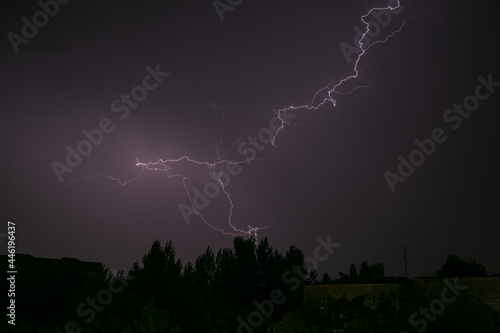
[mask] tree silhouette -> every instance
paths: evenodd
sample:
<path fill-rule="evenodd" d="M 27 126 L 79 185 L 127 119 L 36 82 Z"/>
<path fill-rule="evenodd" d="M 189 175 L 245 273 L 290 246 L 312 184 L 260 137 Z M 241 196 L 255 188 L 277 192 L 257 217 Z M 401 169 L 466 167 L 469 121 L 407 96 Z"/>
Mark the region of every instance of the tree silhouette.
<path fill-rule="evenodd" d="M 17 330 L 27 325 L 27 332 L 32 332 L 31 327 L 38 327 L 42 333 L 66 331 L 65 327 L 70 320 L 76 322 L 82 333 L 91 332 L 167 332 L 205 332 L 216 333 L 236 331 L 239 324 L 237 317 L 248 318 L 249 314 L 259 311 L 255 304 L 269 304 L 272 292 L 279 290 L 285 302 L 275 305 L 263 322 L 254 332 L 266 332 L 268 323 L 280 321 L 286 313 L 295 311 L 302 302 L 303 294 L 302 286 L 310 281 L 315 272 L 307 272 L 302 251 L 294 246 L 290 246 L 285 254 L 273 249 L 266 238 L 259 241 L 235 237 L 232 248 L 219 249 L 216 255 L 209 245 L 194 261 L 183 264 L 176 256 L 175 247 L 170 240 L 163 245 L 155 239 L 146 253 L 134 263 L 127 276 L 122 270 L 116 278 L 104 267 L 98 272 L 99 276 L 90 281 L 78 272 L 68 269 L 53 272 L 47 268 L 42 270 L 25 271 L 19 278 L 19 310 L 31 310 L 36 314 L 23 322 L 22 316 L 16 326 Z M 90 322 L 86 322 L 87 316 L 83 317 L 75 312 L 76 307 L 89 297 L 101 297 L 111 284 L 117 288 L 125 279 L 127 284 L 118 292 L 114 293 L 112 302 L 104 305 Z M 24 306 L 29 298 L 34 303 L 29 309 Z M 41 280 L 46 288 L 38 288 Z M 6 325 L 0 324 L 0 331 L 8 331 L 3 329 Z M 53 309 L 60 309 L 56 315 Z"/>
<path fill-rule="evenodd" d="M 198 256 L 195 262 L 194 267 L 195 273 L 194 278 L 195 276 L 195 281 L 200 287 L 205 288 L 212 286 L 215 274 L 216 268 L 215 256 L 211 248 L 208 246 L 204 253 Z"/>
<path fill-rule="evenodd" d="M 365 261 L 360 265 L 359 272 L 353 262 L 350 266 L 350 270 L 349 275 L 339 271 L 339 278 L 333 282 L 348 283 L 365 283 L 382 282 L 385 278 L 385 270 L 383 264 L 377 263 L 370 265 Z"/>
<path fill-rule="evenodd" d="M 483 277 L 487 276 L 487 272 L 485 267 L 481 263 L 471 259 L 467 262 L 461 259 L 455 255 L 451 255 L 447 257 L 446 262 L 436 273 L 438 277 Z"/>
<path fill-rule="evenodd" d="M 319 283 L 320 284 L 332 284 L 333 282 L 333 280 L 327 272 L 325 272 L 322 276 L 322 278 Z"/>

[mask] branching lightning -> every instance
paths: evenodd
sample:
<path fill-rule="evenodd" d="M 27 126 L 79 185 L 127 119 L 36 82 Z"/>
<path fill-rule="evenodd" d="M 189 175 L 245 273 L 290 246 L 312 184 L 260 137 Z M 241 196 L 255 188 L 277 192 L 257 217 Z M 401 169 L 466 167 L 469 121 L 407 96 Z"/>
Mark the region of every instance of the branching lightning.
<path fill-rule="evenodd" d="M 240 229 L 233 224 L 233 215 L 234 205 L 233 200 L 221 177 L 224 167 L 228 165 L 236 166 L 250 163 L 256 160 L 266 160 L 271 158 L 253 157 L 244 156 L 239 160 L 230 160 L 225 157 L 238 146 L 243 138 L 241 137 L 232 144 L 228 150 L 221 152 L 225 127 L 225 111 L 214 103 L 212 107 L 222 113 L 222 123 L 218 142 L 215 148 L 216 158 L 210 162 L 193 159 L 186 155 L 175 159 L 160 159 L 148 162 L 142 162 L 137 159 L 136 165 L 141 168 L 139 175 L 133 179 L 125 181 L 113 177 L 100 174 L 92 175 L 86 178 L 97 176 L 104 177 L 123 185 L 129 184 L 141 178 L 145 171 L 153 171 L 164 172 L 169 179 L 179 178 L 183 184 L 193 212 L 209 227 L 226 235 L 237 236 L 246 236 L 257 238 L 258 231 L 271 227 L 271 221 L 267 226 L 257 227 L 248 225 L 247 229 Z M 188 162 L 194 165 L 203 166 L 215 175 L 221 189 L 229 204 L 229 209 L 227 219 L 229 229 L 218 228 L 208 221 L 200 209 L 197 209 L 187 183 L 187 176 L 173 171 L 173 165 L 181 162 Z M 365 54 L 374 44 L 383 44 L 403 29 L 404 23 L 383 40 L 378 40 L 365 47 L 363 41 L 369 32 L 370 25 L 366 18 L 375 11 L 391 11 L 400 8 L 401 4 L 399 0 L 396 6 L 390 6 L 373 8 L 359 18 L 365 26 L 365 30 L 358 42 L 360 52 L 357 56 L 353 68 L 353 74 L 339 80 L 332 81 L 327 85 L 319 89 L 313 96 L 310 103 L 297 106 L 289 106 L 275 110 L 279 123 L 270 142 L 274 151 L 279 134 L 285 130 L 287 122 L 284 118 L 287 112 L 305 110 L 317 110 L 325 104 L 330 104 L 336 108 L 336 101 L 333 95 L 346 95 L 360 88 L 364 88 L 368 86 L 359 86 L 347 91 L 341 91 L 346 82 L 357 79 L 359 75 L 358 64 Z M 319 98 L 322 94 L 326 94 L 325 98 Z"/>

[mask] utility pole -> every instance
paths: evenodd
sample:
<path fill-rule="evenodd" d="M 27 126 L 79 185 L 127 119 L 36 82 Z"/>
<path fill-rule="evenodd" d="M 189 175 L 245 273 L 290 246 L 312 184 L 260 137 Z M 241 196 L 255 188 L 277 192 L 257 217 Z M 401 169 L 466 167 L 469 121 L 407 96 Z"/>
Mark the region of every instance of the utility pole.
<path fill-rule="evenodd" d="M 407 259 L 406 248 L 406 244 L 404 247 L 404 256 L 405 270 L 405 274 L 406 278 L 408 278 L 407 267 Z"/>
<path fill-rule="evenodd" d="M 406 244 L 404 247 L 404 256 L 396 256 L 396 258 L 400 259 L 404 259 L 405 273 L 405 277 L 408 278 L 407 265 L 407 259 Z"/>

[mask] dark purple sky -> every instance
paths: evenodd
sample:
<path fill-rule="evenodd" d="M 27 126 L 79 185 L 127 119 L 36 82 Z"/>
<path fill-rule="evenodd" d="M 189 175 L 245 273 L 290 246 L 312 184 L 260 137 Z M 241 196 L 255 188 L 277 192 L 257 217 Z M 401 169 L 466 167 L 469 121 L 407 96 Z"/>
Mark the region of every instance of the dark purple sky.
<path fill-rule="evenodd" d="M 187 226 L 177 206 L 189 202 L 181 181 L 160 172 L 145 172 L 140 179 L 125 186 L 98 176 L 82 182 L 71 182 L 99 173 L 129 181 L 142 171 L 134 163 L 188 156 L 198 160 L 213 161 L 221 127 L 221 114 L 211 103 L 226 110 L 222 150 L 226 150 L 241 136 L 256 135 L 273 117 L 272 109 L 309 103 L 319 87 L 353 74 L 353 63 L 348 63 L 339 46 L 342 42 L 353 44 L 355 26 L 363 28 L 360 18 L 371 6 L 387 4 L 383 1 L 244 1 L 220 19 L 211 1 L 112 1 L 70 1 L 15 53 L 7 34 L 22 34 L 22 16 L 33 22 L 33 14 L 41 10 L 36 1 L 17 1 L 2 10 L 1 76 L 2 194 L 0 221 L 4 233 L 8 219 L 16 219 L 18 251 L 42 257 L 71 257 L 104 263 L 111 268 L 130 267 L 150 246 L 154 239 L 172 240 L 182 261 L 191 261 L 210 244 L 213 248 L 230 247 L 234 237 L 215 232 L 194 215 Z M 246 230 L 248 226 L 271 226 L 257 234 L 270 239 L 271 245 L 283 252 L 292 243 L 310 256 L 316 246 L 316 237 L 328 237 L 342 245 L 329 260 L 320 264 L 319 272 L 347 271 L 349 263 L 383 262 L 389 275 L 401 275 L 405 271 L 399 258 L 407 244 L 409 275 L 433 274 L 450 254 L 481 261 L 490 272 L 500 271 L 500 229 L 497 196 L 499 184 L 498 161 L 500 86 L 454 131 L 455 121 L 442 119 L 447 110 L 475 93 L 479 75 L 499 83 L 500 1 L 412 1 L 402 1 L 403 9 L 375 38 L 383 39 L 406 21 L 402 30 L 386 43 L 373 46 L 361 59 L 359 78 L 345 86 L 345 91 L 360 85 L 370 85 L 349 95 L 336 95 L 337 106 L 327 105 L 316 111 L 298 112 L 296 120 L 279 134 L 274 159 L 245 164 L 227 188 L 234 202 L 233 220 L 236 227 Z M 397 173 L 399 155 L 407 158 L 416 147 L 414 140 L 428 139 L 435 128 L 442 128 L 448 138 L 402 183 L 397 183 L 392 193 L 384 176 L 385 171 Z M 67 145 L 74 147 L 85 138 L 80 131 L 96 129 L 103 118 L 110 118 L 114 127 L 71 174 L 65 174 L 60 183 L 50 163 L 64 162 Z M 169 75 L 123 120 L 110 108 L 113 101 L 142 83 L 148 66 L 157 66 Z M 204 212 L 216 227 L 227 228 L 228 201 L 219 195 Z M 174 171 L 189 175 L 188 188 L 201 188 L 209 180 L 206 169 L 178 163 Z M 262 157 L 271 157 L 271 149 L 262 152 Z"/>

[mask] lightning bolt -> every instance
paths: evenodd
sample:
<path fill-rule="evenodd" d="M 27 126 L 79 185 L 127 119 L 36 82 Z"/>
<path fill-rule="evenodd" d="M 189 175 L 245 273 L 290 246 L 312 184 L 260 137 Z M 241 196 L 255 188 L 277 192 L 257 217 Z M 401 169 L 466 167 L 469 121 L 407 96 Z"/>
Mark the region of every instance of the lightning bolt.
<path fill-rule="evenodd" d="M 193 159 L 186 155 L 173 159 L 160 159 L 148 162 L 142 162 L 137 159 L 136 164 L 141 170 L 138 176 L 125 182 L 117 178 L 101 174 L 95 174 L 88 176 L 85 180 L 95 176 L 104 177 L 110 180 L 117 182 L 121 185 L 127 185 L 141 178 L 145 171 L 153 171 L 165 173 L 169 179 L 179 178 L 183 184 L 193 212 L 200 218 L 205 225 L 216 231 L 226 235 L 237 236 L 247 236 L 257 239 L 258 232 L 272 226 L 272 221 L 266 226 L 257 227 L 248 225 L 246 229 L 241 229 L 233 225 L 234 202 L 221 177 L 224 167 L 228 165 L 237 166 L 250 163 L 257 160 L 268 160 L 274 157 L 274 149 L 277 145 L 278 135 L 283 132 L 287 124 L 285 117 L 287 112 L 305 110 L 317 110 L 324 105 L 330 104 L 335 108 L 337 103 L 333 95 L 346 95 L 360 88 L 365 88 L 369 86 L 359 86 L 347 91 L 342 91 L 343 86 L 349 81 L 357 79 L 360 72 L 358 68 L 360 60 L 373 45 L 385 43 L 403 28 L 405 22 L 384 39 L 373 42 L 367 46 L 363 45 L 363 41 L 369 32 L 370 24 L 365 19 L 375 11 L 392 11 L 401 7 L 399 0 L 395 6 L 377 7 L 371 9 L 359 19 L 365 24 L 365 30 L 358 42 L 360 52 L 357 56 L 353 68 L 353 73 L 339 80 L 333 80 L 325 86 L 317 90 L 308 104 L 294 106 L 294 105 L 274 110 L 280 123 L 271 140 L 272 149 L 273 153 L 271 157 L 256 157 L 250 158 L 246 156 L 239 160 L 231 160 L 224 158 L 237 147 L 243 140 L 241 135 L 226 151 L 221 152 L 225 127 L 225 111 L 213 102 L 212 107 L 222 113 L 222 123 L 218 142 L 215 148 L 216 158 L 210 162 Z M 229 230 L 217 227 L 208 221 L 200 209 L 197 209 L 189 190 L 187 182 L 187 176 L 181 173 L 174 172 L 173 164 L 184 162 L 205 167 L 215 175 L 221 189 L 229 204 L 228 215 L 227 219 Z M 326 94 L 323 98 L 318 96 Z"/>
<path fill-rule="evenodd" d="M 298 106 L 290 106 L 279 110 L 279 118 L 281 121 L 281 125 L 276 132 L 272 141 L 273 147 L 276 143 L 276 139 L 278 135 L 285 127 L 285 123 L 281 117 L 283 113 L 292 110 L 317 110 L 323 105 L 328 103 L 335 107 L 336 107 L 336 101 L 333 97 L 334 94 L 347 94 L 337 90 L 343 85 L 350 80 L 356 79 L 359 75 L 358 65 L 363 56 L 372 46 L 380 43 L 384 43 L 394 36 L 397 33 L 401 31 L 405 23 L 404 21 L 401 26 L 384 39 L 376 41 L 370 44 L 365 48 L 363 45 L 363 40 L 369 32 L 370 24 L 365 19 L 375 11 L 395 10 L 400 7 L 400 1 L 398 0 L 397 6 L 377 7 L 371 9 L 359 19 L 365 24 L 365 30 L 360 38 L 358 42 L 359 48 L 361 51 L 356 58 L 353 69 L 355 73 L 340 80 L 335 84 L 331 82 L 327 85 L 316 92 L 309 104 Z M 322 91 L 327 91 L 327 96 L 320 103 L 314 103 L 318 96 Z M 352 90 L 358 89 L 357 87 Z"/>

